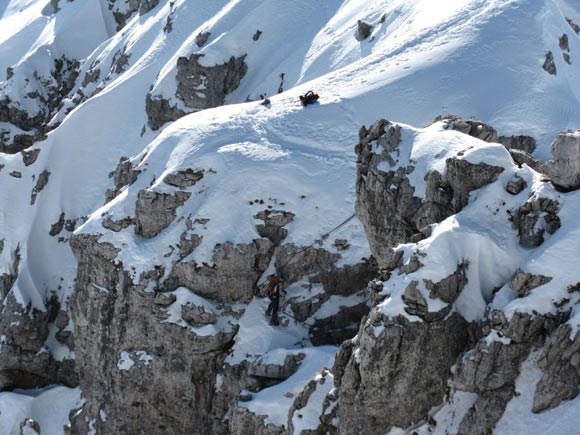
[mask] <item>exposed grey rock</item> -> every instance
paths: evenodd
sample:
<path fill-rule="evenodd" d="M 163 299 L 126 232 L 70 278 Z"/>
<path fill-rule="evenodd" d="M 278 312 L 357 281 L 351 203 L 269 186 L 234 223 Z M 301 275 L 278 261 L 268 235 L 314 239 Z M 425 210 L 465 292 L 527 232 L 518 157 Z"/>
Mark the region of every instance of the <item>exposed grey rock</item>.
<path fill-rule="evenodd" d="M 557 73 L 556 64 L 555 66 L 553 55 L 551 51 L 546 52 L 546 57 L 544 63 L 542 67 L 545 71 L 552 75 L 556 75 Z"/>
<path fill-rule="evenodd" d="M 192 193 L 182 191 L 178 191 L 173 194 L 169 194 L 157 192 L 148 189 L 139 191 L 136 203 L 136 219 L 135 232 L 140 235 L 147 238 L 151 238 L 155 236 L 161 231 L 169 226 L 176 217 L 176 209 L 187 201 Z"/>
<path fill-rule="evenodd" d="M 196 52 L 188 57 L 180 57 L 177 61 L 177 97 L 182 100 L 185 106 L 195 111 L 219 106 L 223 104 L 226 95 L 237 89 L 241 80 L 245 75 L 247 71 L 247 66 L 244 60 L 246 55 L 236 58 L 232 56 L 228 61 L 223 64 L 207 67 L 200 64 L 199 61 L 204 55 Z"/>
<path fill-rule="evenodd" d="M 544 233 L 552 234 L 560 228 L 560 220 L 557 214 L 559 206 L 557 202 L 551 199 L 545 198 L 531 198 L 514 212 L 511 219 L 513 227 L 517 230 L 520 244 L 525 247 L 536 247 L 540 245 L 544 242 Z"/>
<path fill-rule="evenodd" d="M 22 307 L 12 292 L 4 298 L 2 311 L 0 315 L 0 334 L 3 338 L 3 342 L 0 348 L 0 390 L 19 388 L 33 388 L 44 387 L 51 384 L 61 384 L 73 387 L 78 386 L 78 378 L 75 372 L 73 360 L 55 361 L 50 353 L 41 351 L 48 336 L 48 327 L 51 320 L 49 311 L 42 311 L 29 307 Z"/>
<path fill-rule="evenodd" d="M 166 33 L 171 33 L 173 29 L 173 21 L 171 15 L 167 17 L 165 27 L 164 25 L 163 31 Z"/>
<path fill-rule="evenodd" d="M 122 219 L 118 220 L 114 220 L 109 217 L 102 221 L 102 226 L 115 232 L 118 232 L 127 227 L 136 223 L 136 219 L 131 217 L 126 217 Z"/>
<path fill-rule="evenodd" d="M 336 314 L 323 318 L 316 318 L 310 330 L 310 337 L 311 341 L 314 346 L 331 345 L 339 345 L 346 340 L 350 339 L 355 336 L 358 331 L 361 319 L 369 313 L 369 306 L 365 303 L 361 303 L 356 305 L 348 307 L 341 306 Z"/>
<path fill-rule="evenodd" d="M 564 313 L 556 315 L 548 313 L 541 315 L 519 312 L 514 313 L 509 321 L 501 310 L 492 310 L 489 316 L 489 322 L 491 327 L 500 332 L 500 334 L 507 337 L 516 343 L 527 343 L 536 347 L 543 346 L 545 337 L 553 332 L 562 322 L 566 320 L 566 316 Z"/>
<path fill-rule="evenodd" d="M 464 119 L 458 116 L 452 115 L 438 116 L 433 122 L 442 121 L 446 122 L 448 128 L 452 129 L 477 138 L 484 141 L 493 143 L 498 142 L 498 136 L 496 131 L 493 127 L 479 119 L 472 117 L 468 119 Z"/>
<path fill-rule="evenodd" d="M 545 164 L 545 172 L 555 184 L 564 188 L 572 190 L 580 187 L 580 153 L 580 130 L 559 133 L 551 144 L 552 159 Z"/>
<path fill-rule="evenodd" d="M 85 433 L 82 421 L 95 421 L 95 429 L 99 433 L 188 433 L 199 435 L 219 432 L 212 429 L 214 424 L 221 424 L 221 416 L 216 423 L 211 414 L 215 391 L 216 372 L 232 343 L 237 327 L 218 328 L 213 335 L 199 336 L 190 329 L 171 323 L 161 323 L 158 316 L 167 308 L 155 303 L 155 294 L 143 292 L 133 285 L 121 262 L 116 260 L 117 248 L 107 243 L 98 242 L 99 236 L 82 234 L 71 237 L 71 246 L 78 261 L 78 268 L 74 292 L 70 300 L 74 328 L 76 362 L 86 403 L 72 418 L 71 429 L 72 434 Z M 128 370 L 121 370 L 119 364 L 123 351 L 135 362 Z M 108 414 L 105 422 L 99 417 L 101 412 Z"/>
<path fill-rule="evenodd" d="M 172 173 L 168 174 L 163 178 L 163 182 L 167 184 L 178 188 L 183 189 L 193 186 L 204 177 L 204 169 L 194 170 L 190 168 L 186 168 L 188 169 L 178 171 L 177 173 Z"/>
<path fill-rule="evenodd" d="M 335 383 L 339 385 L 339 415 L 340 421 L 339 434 L 366 433 L 371 434 L 388 432 L 392 426 L 407 427 L 425 418 L 429 410 L 443 401 L 450 368 L 467 343 L 467 333 L 466 322 L 456 313 L 443 320 L 431 323 L 421 322 L 411 322 L 401 316 L 391 319 L 382 319 L 374 325 L 368 321 L 362 326 L 356 341 L 357 357 L 345 350 L 353 344 L 342 344 L 334 367 Z M 385 327 L 375 336 L 375 326 Z"/>
<path fill-rule="evenodd" d="M 498 136 L 498 142 L 505 146 L 509 150 L 520 150 L 530 154 L 534 152 L 536 148 L 536 141 L 533 137 L 529 136 L 521 135 L 515 136 Z"/>
<path fill-rule="evenodd" d="M 35 203 L 37 196 L 43 189 L 47 184 L 51 173 L 46 170 L 45 170 L 38 176 L 38 180 L 31 193 L 31 200 L 30 204 L 32 205 Z"/>
<path fill-rule="evenodd" d="M 215 324 L 217 321 L 217 316 L 213 313 L 205 310 L 203 306 L 192 305 L 190 304 L 186 304 L 181 307 L 182 318 L 187 322 L 194 326 L 201 326 L 209 324 Z"/>
<path fill-rule="evenodd" d="M 298 369 L 302 360 L 305 358 L 305 354 L 301 353 L 296 354 L 291 354 L 287 355 L 282 365 L 276 364 L 264 364 L 260 358 L 255 363 L 251 364 L 248 370 L 248 376 L 272 379 L 277 381 L 276 384 L 287 379 L 295 373 Z"/>
<path fill-rule="evenodd" d="M 8 273 L 0 274 L 0 302 L 7 296 L 18 276 L 19 264 L 21 259 L 20 250 L 20 245 L 18 245 L 12 254 L 12 264 L 10 268 Z M 4 239 L 2 239 L 2 251 L 4 248 Z"/>
<path fill-rule="evenodd" d="M 188 232 L 186 231 L 180 236 L 179 249 L 179 258 L 183 259 L 193 252 L 203 241 L 203 237 L 196 235 L 198 234 L 192 234 L 188 239 Z"/>
<path fill-rule="evenodd" d="M 272 244 L 266 239 L 256 239 L 252 243 L 234 245 L 230 243 L 225 243 L 216 245 L 212 259 L 212 265 L 200 264 L 193 262 L 176 262 L 163 285 L 164 290 L 173 290 L 179 287 L 184 286 L 194 290 L 201 296 L 228 302 L 249 302 L 256 290 L 255 284 L 267 268 L 271 257 Z"/>
<path fill-rule="evenodd" d="M 36 149 L 27 151 L 25 150 L 20 152 L 23 158 L 23 162 L 25 166 L 29 166 L 35 162 L 40 152 L 39 148 Z"/>
<path fill-rule="evenodd" d="M 572 330 L 569 325 L 562 325 L 550 336 L 537 364 L 543 372 L 543 376 L 536 386 L 532 411 L 539 412 L 557 407 L 562 401 L 574 399 L 580 392 L 580 333 L 576 333 L 573 337 Z"/>
<path fill-rule="evenodd" d="M 460 293 L 468 282 L 466 271 L 469 265 L 468 261 L 464 260 L 462 263 L 458 264 L 456 271 L 450 275 L 435 284 L 430 280 L 424 280 L 426 287 L 429 291 L 431 298 L 438 298 L 447 303 L 452 304 L 456 300 Z"/>
<path fill-rule="evenodd" d="M 509 285 L 513 290 L 517 292 L 520 297 L 524 297 L 530 294 L 531 291 L 537 287 L 541 286 L 551 281 L 553 277 L 549 277 L 542 275 L 536 275 L 522 271 L 520 268 L 514 274 L 510 280 Z"/>
<path fill-rule="evenodd" d="M 454 380 L 454 384 L 458 390 L 473 392 L 479 394 L 493 391 L 506 386 L 513 386 L 519 373 L 519 365 L 523 362 L 530 352 L 530 346 L 524 343 L 514 343 L 506 345 L 498 341 L 493 341 L 489 343 L 485 341 L 479 341 L 475 348 L 464 354 L 457 364 Z"/>
<path fill-rule="evenodd" d="M 31 418 L 26 418 L 20 423 L 19 427 L 19 431 L 20 435 L 41 435 L 41 431 L 40 426 L 38 422 Z"/>
<path fill-rule="evenodd" d="M 570 52 L 569 44 L 568 35 L 565 33 L 563 33 L 561 37 L 559 39 L 559 45 L 560 49 Z"/>
<path fill-rule="evenodd" d="M 366 22 L 358 19 L 357 24 L 356 38 L 358 41 L 362 41 L 366 39 L 371 35 L 373 28 L 373 26 Z"/>
<path fill-rule="evenodd" d="M 152 130 L 158 130 L 164 123 L 174 121 L 186 115 L 187 113 L 178 108 L 176 104 L 172 106 L 170 105 L 169 101 L 161 96 L 152 96 L 147 93 L 146 100 L 146 112 L 148 116 L 149 124 Z"/>
<path fill-rule="evenodd" d="M 300 392 L 296 397 L 289 411 L 287 423 L 288 433 L 292 434 L 296 433 L 293 424 L 293 419 L 295 415 L 300 419 L 302 416 L 301 410 L 307 406 L 312 394 L 316 392 L 317 389 L 328 382 L 332 382 L 332 376 L 329 370 L 323 369 L 318 379 L 312 379 Z M 329 425 L 326 421 L 322 421 L 322 415 L 319 421 L 319 426 L 315 429 L 303 430 L 299 433 L 302 435 L 314 435 L 331 434 L 336 433 L 336 427 Z M 329 399 L 326 399 L 322 406 L 328 406 Z"/>
<path fill-rule="evenodd" d="M 59 217 L 59 219 L 56 223 L 51 225 L 51 230 L 49 231 L 49 235 L 51 236 L 55 236 L 59 234 L 60 234 L 64 227 L 65 223 L 65 214 L 66 213 L 62 212 Z"/>
<path fill-rule="evenodd" d="M 19 171 L 13 171 L 9 173 L 9 175 L 15 178 L 22 178 L 22 173 Z"/>
<path fill-rule="evenodd" d="M 414 280 L 410 282 L 403 293 L 402 298 L 405 303 L 405 311 L 409 314 L 418 316 L 428 322 L 438 321 L 446 317 L 451 312 L 451 306 L 450 304 L 439 311 L 435 312 L 429 311 L 427 302 L 417 287 L 419 282 Z"/>
<path fill-rule="evenodd" d="M 446 161 L 446 169 L 445 178 L 453 187 L 453 197 L 451 202 L 455 210 L 460 210 L 468 203 L 469 193 L 474 190 L 478 189 L 497 180 L 499 174 L 505 171 L 503 167 L 492 166 L 484 163 L 474 164 L 467 161 L 456 158 L 451 158 Z"/>
<path fill-rule="evenodd" d="M 118 75 L 122 73 L 126 70 L 129 63 L 130 55 L 126 52 L 126 48 L 124 47 L 119 50 L 114 54 L 111 65 L 110 70 L 106 78 L 107 80 L 114 74 Z"/>
<path fill-rule="evenodd" d="M 507 385 L 493 391 L 487 392 L 483 392 L 461 421 L 458 430 L 457 435 L 488 435 L 492 434 L 496 424 L 502 416 L 506 407 L 508 402 L 514 397 L 515 389 L 513 385 Z"/>
<path fill-rule="evenodd" d="M 235 407 L 232 414 L 229 424 L 229 432 L 233 435 L 244 435 L 248 434 L 261 435 L 290 435 L 284 427 L 271 424 L 266 424 L 265 421 L 267 416 L 257 416 L 247 409 L 248 408 Z"/>
<path fill-rule="evenodd" d="M 405 167 L 396 167 L 392 154 L 396 157 L 401 139 L 400 127 L 385 120 L 378 120 L 367 130 L 364 126 L 359 133 L 360 142 L 354 147 L 357 154 L 357 197 L 355 208 L 357 215 L 364 226 L 373 254 L 378 261 L 380 267 L 385 267 L 390 248 L 396 244 L 420 240 L 430 234 L 430 225 L 436 223 L 461 210 L 467 203 L 470 192 L 496 180 L 503 168 L 488 165 L 484 163 L 473 164 L 459 158 L 451 158 L 447 160 L 445 174 L 432 171 L 426 174 L 426 184 L 425 201 L 415 195 L 415 188 L 409 183 L 408 174 L 414 170 L 413 166 Z M 473 124 L 465 123 L 467 133 L 474 129 L 473 134 L 489 140 L 493 139 L 494 131 L 481 127 L 480 121 L 468 120 Z M 386 161 L 393 170 L 378 170 L 378 164 Z"/>
<path fill-rule="evenodd" d="M 566 18 L 566 19 L 569 24 L 576 34 L 580 34 L 580 26 L 576 24 L 573 20 L 567 17 Z"/>
<path fill-rule="evenodd" d="M 101 72 L 102 71 L 98 68 L 91 68 L 86 72 L 82 82 L 82 87 L 86 87 L 89 83 L 93 83 L 97 82 L 100 76 Z"/>
<path fill-rule="evenodd" d="M 287 283 L 297 281 L 306 276 L 311 284 L 322 284 L 325 291 L 301 302 L 290 299 L 293 315 L 298 321 L 303 321 L 309 317 L 332 295 L 349 296 L 365 288 L 368 281 L 375 277 L 377 272 L 377 265 L 374 258 L 364 259 L 358 264 L 345 266 L 338 268 L 334 265 L 340 259 L 340 255 L 331 253 L 323 249 L 298 247 L 292 244 L 277 247 L 274 253 L 276 260 L 276 269 L 287 276 Z"/>
<path fill-rule="evenodd" d="M 545 341 L 566 318 L 566 315 L 538 315 L 516 312 L 509 321 L 501 310 L 495 310 L 490 313 L 489 322 L 495 333 L 500 337 L 506 337 L 500 340 L 481 339 L 474 348 L 462 355 L 457 364 L 454 377 L 454 385 L 457 389 L 476 393 L 480 396 L 461 422 L 459 434 L 490 434 L 497 422 L 503 414 L 506 406 L 514 393 L 515 382 L 520 373 L 520 365 L 528 356 L 532 350 L 543 345 Z"/>
<path fill-rule="evenodd" d="M 138 176 L 141 172 L 140 170 L 136 170 L 133 168 L 131 160 L 127 157 L 121 157 L 118 165 L 113 174 L 113 178 L 114 184 L 117 190 L 119 190 L 123 187 L 133 184 L 137 180 Z"/>
<path fill-rule="evenodd" d="M 119 31 L 125 26 L 130 17 L 138 11 L 140 15 L 146 14 L 151 10 L 156 7 L 160 0 L 125 0 L 122 7 L 113 10 L 113 15 L 117 24 L 116 30 Z M 109 9 L 113 9 L 115 5 L 115 0 L 108 0 L 109 4 Z"/>
<path fill-rule="evenodd" d="M 167 294 L 168 293 L 156 293 L 155 297 L 153 302 L 157 305 L 161 306 L 166 307 L 172 304 L 176 301 L 176 297 L 175 294 L 171 293 Z"/>
<path fill-rule="evenodd" d="M 571 58 L 570 54 L 566 53 L 562 53 L 563 58 L 564 60 L 567 64 L 571 64 Z"/>
<path fill-rule="evenodd" d="M 141 0 L 140 8 L 139 9 L 139 13 L 142 15 L 147 13 L 151 10 L 156 7 L 159 2 L 159 0 Z"/>
<path fill-rule="evenodd" d="M 293 213 L 282 210 L 267 209 L 257 213 L 253 218 L 261 220 L 265 223 L 256 225 L 257 230 L 259 235 L 268 239 L 275 245 L 279 245 L 282 240 L 287 236 L 288 230 L 283 227 L 285 226 L 294 220 L 295 214 Z"/>
<path fill-rule="evenodd" d="M 510 155 L 516 164 L 521 168 L 523 164 L 529 165 L 528 166 L 538 172 L 544 172 L 544 163 L 539 161 L 535 159 L 528 153 L 521 150 L 509 149 Z"/>
<path fill-rule="evenodd" d="M 415 272 L 425 265 L 420 261 L 419 257 L 420 256 L 415 253 L 410 256 L 410 257 L 408 262 L 400 265 L 400 272 L 406 274 L 410 274 Z M 402 255 L 402 253 L 404 252 L 400 251 Z"/>
<path fill-rule="evenodd" d="M 516 175 L 516 176 L 507 182 L 506 187 L 506 191 L 513 195 L 516 195 L 523 191 L 527 186 L 527 184 L 523 178 L 518 175 Z"/>
<path fill-rule="evenodd" d="M 258 41 L 260 37 L 263 32 L 260 30 L 256 30 L 256 32 L 254 33 L 252 37 L 253 41 Z"/>
<path fill-rule="evenodd" d="M 198 47 L 202 47 L 207 41 L 211 35 L 211 33 L 207 31 L 201 31 L 196 37 L 194 41 Z"/>

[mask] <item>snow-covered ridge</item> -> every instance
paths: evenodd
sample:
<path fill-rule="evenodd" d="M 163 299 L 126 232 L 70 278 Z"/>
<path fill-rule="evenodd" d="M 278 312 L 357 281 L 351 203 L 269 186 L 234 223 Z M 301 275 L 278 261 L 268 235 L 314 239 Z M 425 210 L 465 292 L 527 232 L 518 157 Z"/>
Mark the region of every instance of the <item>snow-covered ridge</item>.
<path fill-rule="evenodd" d="M 52 383 L 82 385 L 88 401 L 80 418 L 90 430 L 107 432 L 127 410 L 96 406 L 101 381 L 87 378 L 93 355 L 101 355 L 116 385 L 132 385 L 145 377 L 155 389 L 167 358 L 197 357 L 208 385 L 202 397 L 220 397 L 211 403 L 234 403 L 240 388 L 257 388 L 255 401 L 237 407 L 228 430 L 249 430 L 245 424 L 264 424 L 307 429 L 318 423 L 312 414 L 326 415 L 326 425 L 336 424 L 335 409 L 322 403 L 336 381 L 326 371 L 337 348 L 311 349 L 310 324 L 321 330 L 347 329 L 349 318 L 368 310 L 359 292 L 376 267 L 362 223 L 353 218 L 326 238 L 320 237 L 353 216 L 356 199 L 356 145 L 360 126 L 384 117 L 404 124 L 399 167 L 415 166 L 408 178 L 418 200 L 425 199 L 429 171 L 444 172 L 446 161 L 462 152 L 461 161 L 504 168 L 495 182 L 474 193 L 464 210 L 436 224 L 425 240 L 396 247 L 406 268 L 416 257 L 425 265 L 413 273 L 394 274 L 384 285 L 390 296 L 375 309 L 385 316 L 401 313 L 414 322 L 418 317 L 404 310 L 403 293 L 414 280 L 431 313 L 448 304 L 431 297 L 426 282 L 438 283 L 466 261 L 466 285 L 450 310 L 471 322 L 482 319 L 489 307 L 503 311 L 507 321 L 524 312 L 556 315 L 575 303 L 566 290 L 575 284 L 575 194 L 556 191 L 530 166 L 516 167 L 501 144 L 487 144 L 437 123 L 425 128 L 438 114 L 474 115 L 492 124 L 502 136 L 526 134 L 536 139 L 535 159 L 549 160 L 551 142 L 558 132 L 577 128 L 580 112 L 578 6 L 569 0 L 464 0 L 440 4 L 427 0 L 317 2 L 146 0 L 110 0 L 58 1 L 10 0 L 0 6 L 0 90 L 0 273 L 2 389 Z M 542 219 L 552 211 L 533 209 L 541 198 L 555 201 L 562 226 L 534 251 L 520 245 L 506 213 L 526 202 Z M 273 332 L 261 314 L 268 302 L 257 289 L 276 268 L 288 270 L 290 287 L 284 326 Z M 240 373 L 250 373 L 274 355 L 298 355 L 303 348 L 306 358 L 296 373 L 273 387 L 257 375 L 255 385 L 239 385 Z M 519 299 L 509 282 L 515 271 L 553 278 Z M 312 378 L 318 379 L 308 392 L 313 399 L 284 396 L 284 408 L 258 423 L 276 394 L 296 394 Z M 195 349 L 211 352 L 231 351 L 223 366 L 205 361 Z M 318 105 L 302 108 L 297 97 L 312 88 L 321 95 Z M 193 377 L 188 362 L 172 370 L 176 386 Z M 527 186 L 514 197 L 504 189 L 517 175 Z M 301 422 L 294 404 L 310 403 Z M 17 433 L 20 414 L 8 423 L 8 433 Z M 579 317 L 573 310 L 567 323 L 575 333 Z M 369 35 L 360 35 L 358 19 L 369 25 Z M 14 375 L 22 361 L 31 377 Z M 129 370 L 119 370 L 120 361 L 135 361 Z M 162 338 L 170 332 L 174 354 Z M 121 323 L 129 306 L 127 334 Z M 223 389 L 214 385 L 219 376 L 227 381 Z M 75 389 L 62 406 L 72 406 Z M 90 345 L 108 341 L 110 348 Z M 137 331 L 152 334 L 148 342 Z M 271 104 L 258 104 L 267 95 Z"/>

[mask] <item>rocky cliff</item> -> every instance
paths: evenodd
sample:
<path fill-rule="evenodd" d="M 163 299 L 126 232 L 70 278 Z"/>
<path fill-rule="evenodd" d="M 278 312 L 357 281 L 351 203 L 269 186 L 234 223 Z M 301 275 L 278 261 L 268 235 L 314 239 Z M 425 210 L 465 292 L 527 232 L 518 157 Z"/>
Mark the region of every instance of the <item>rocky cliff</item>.
<path fill-rule="evenodd" d="M 0 12 L 0 124 L 0 434 L 354 434 L 460 434 L 571 433 L 579 409 L 578 333 L 577 210 L 580 169 L 578 28 L 580 9 L 568 0 L 471 1 L 436 5 L 430 1 L 296 2 L 133 0 L 42 1 L 6 0 Z M 287 292 L 280 306 L 280 325 L 270 325 L 266 292 L 269 274 L 283 274 Z M 321 97 L 314 105 L 303 107 L 298 96 L 315 89 Z"/>

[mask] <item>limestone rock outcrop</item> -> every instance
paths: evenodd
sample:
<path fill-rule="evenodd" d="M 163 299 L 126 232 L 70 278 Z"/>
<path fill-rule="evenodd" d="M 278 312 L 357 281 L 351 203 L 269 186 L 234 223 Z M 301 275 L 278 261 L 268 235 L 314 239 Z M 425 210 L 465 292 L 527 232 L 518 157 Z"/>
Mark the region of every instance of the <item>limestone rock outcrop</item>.
<path fill-rule="evenodd" d="M 460 158 L 451 158 L 446 161 L 446 168 L 443 174 L 433 170 L 426 175 L 426 190 L 422 199 L 423 192 L 415 192 L 415 187 L 411 185 L 408 176 L 415 168 L 411 165 L 406 167 L 396 166 L 392 154 L 397 156 L 397 150 L 401 142 L 401 127 L 386 120 L 381 120 L 374 123 L 368 130 L 364 126 L 359 133 L 359 142 L 354 149 L 357 154 L 357 199 L 355 207 L 358 216 L 365 227 L 372 251 L 380 266 L 384 266 L 384 262 L 389 248 L 396 244 L 420 240 L 429 234 L 429 225 L 438 222 L 459 211 L 468 203 L 469 193 L 494 181 L 504 169 L 483 163 L 475 164 Z M 460 121 L 456 127 L 471 135 L 485 139 L 498 139 L 495 130 L 482 127 L 478 120 Z M 391 169 L 379 169 L 380 162 L 386 162 Z"/>
<path fill-rule="evenodd" d="M 225 63 L 207 67 L 200 62 L 204 55 L 200 53 L 195 53 L 187 57 L 180 57 L 177 62 L 177 92 L 175 96 L 180 100 L 184 108 L 191 109 L 187 112 L 193 112 L 223 105 L 226 95 L 237 89 L 242 79 L 246 74 L 248 69 L 244 56 L 238 57 L 233 56 Z M 156 131 L 166 122 L 175 120 L 183 116 L 187 113 L 184 109 L 178 108 L 176 104 L 172 104 L 164 96 L 147 94 L 146 101 L 146 110 L 151 128 Z"/>
<path fill-rule="evenodd" d="M 544 169 L 546 173 L 555 184 L 567 190 L 574 190 L 580 188 L 580 159 L 577 158 L 580 153 L 580 130 L 574 131 L 559 133 L 551 145 L 552 155 L 552 159 L 545 164 Z"/>
<path fill-rule="evenodd" d="M 394 318 L 374 318 L 371 312 L 370 321 L 363 324 L 355 341 L 357 348 L 357 355 L 351 354 L 348 359 L 338 358 L 333 371 L 336 378 L 340 378 L 339 401 L 340 434 L 365 433 L 383 433 L 393 426 L 407 427 L 423 419 L 428 410 L 442 402 L 446 392 L 449 370 L 464 349 L 467 342 L 466 322 L 459 315 L 453 315 L 444 320 L 433 322 L 412 322 L 402 316 Z M 348 345 L 343 345 L 341 352 L 347 352 Z"/>

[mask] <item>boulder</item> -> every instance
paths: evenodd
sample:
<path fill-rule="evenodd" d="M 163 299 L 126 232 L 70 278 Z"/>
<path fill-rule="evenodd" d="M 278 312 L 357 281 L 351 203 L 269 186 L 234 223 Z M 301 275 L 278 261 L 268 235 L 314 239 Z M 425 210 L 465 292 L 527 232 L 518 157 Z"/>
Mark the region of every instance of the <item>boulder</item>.
<path fill-rule="evenodd" d="M 182 191 L 178 191 L 173 194 L 161 193 L 146 189 L 138 192 L 135 211 L 136 215 L 136 219 L 135 232 L 140 235 L 146 238 L 151 238 L 157 235 L 161 231 L 169 226 L 176 217 L 176 209 L 185 203 L 192 193 Z"/>
<path fill-rule="evenodd" d="M 545 172 L 556 185 L 568 190 L 574 190 L 580 188 L 580 130 L 559 133 L 551 144 L 552 159 L 545 164 L 544 168 Z"/>

